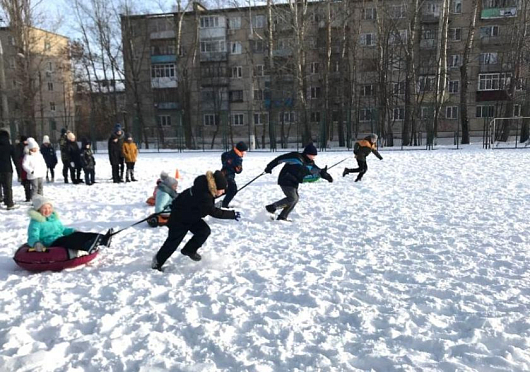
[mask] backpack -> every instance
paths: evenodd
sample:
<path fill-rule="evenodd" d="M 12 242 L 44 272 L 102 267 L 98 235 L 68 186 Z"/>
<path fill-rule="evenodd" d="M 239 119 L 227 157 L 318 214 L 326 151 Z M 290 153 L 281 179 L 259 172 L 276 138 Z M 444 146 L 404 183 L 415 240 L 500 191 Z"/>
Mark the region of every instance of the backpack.
<path fill-rule="evenodd" d="M 353 152 L 356 155 L 358 155 L 360 151 L 360 146 L 358 142 L 357 141 L 354 145 Z"/>

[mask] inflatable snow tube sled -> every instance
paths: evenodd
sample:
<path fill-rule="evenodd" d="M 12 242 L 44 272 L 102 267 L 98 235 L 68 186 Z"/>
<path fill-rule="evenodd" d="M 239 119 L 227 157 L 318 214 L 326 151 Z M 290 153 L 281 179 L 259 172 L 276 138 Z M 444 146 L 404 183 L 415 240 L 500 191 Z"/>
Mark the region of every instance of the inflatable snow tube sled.
<path fill-rule="evenodd" d="M 167 225 L 169 219 L 169 215 L 166 216 L 162 215 L 158 215 L 153 217 L 152 217 L 147 220 L 148 225 L 152 227 L 165 226 Z"/>
<path fill-rule="evenodd" d="M 72 258 L 69 257 L 68 250 L 62 247 L 48 247 L 45 252 L 28 251 L 31 247 L 25 244 L 18 248 L 13 258 L 17 265 L 24 269 L 34 272 L 51 271 L 62 271 L 60 270 L 76 267 L 85 264 L 95 259 L 98 254 L 98 251 L 88 254 Z"/>
<path fill-rule="evenodd" d="M 155 206 L 155 197 L 151 196 L 146 200 L 146 203 L 151 206 Z"/>

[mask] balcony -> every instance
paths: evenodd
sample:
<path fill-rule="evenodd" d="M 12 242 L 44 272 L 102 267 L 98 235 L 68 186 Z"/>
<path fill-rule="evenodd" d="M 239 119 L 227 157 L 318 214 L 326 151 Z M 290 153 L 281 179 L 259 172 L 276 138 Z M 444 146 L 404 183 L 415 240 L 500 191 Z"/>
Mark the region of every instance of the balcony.
<path fill-rule="evenodd" d="M 165 30 L 167 31 L 151 32 L 150 35 L 150 39 L 175 39 L 176 35 L 175 31 L 173 30 Z"/>
<path fill-rule="evenodd" d="M 152 64 L 159 63 L 172 63 L 176 62 L 176 55 L 172 54 L 174 55 L 151 55 L 151 62 Z"/>
<path fill-rule="evenodd" d="M 176 77 L 157 77 L 155 78 L 151 78 L 151 87 L 154 89 L 175 88 L 178 86 L 177 79 Z"/>
<path fill-rule="evenodd" d="M 200 61 L 203 62 L 216 62 L 227 61 L 228 57 L 227 52 L 201 52 L 200 55 Z"/>
<path fill-rule="evenodd" d="M 420 48 L 429 49 L 431 49 L 435 47 L 437 43 L 437 39 L 421 39 L 420 42 Z"/>
<path fill-rule="evenodd" d="M 517 15 L 517 8 L 515 7 L 508 7 L 506 8 L 493 8 L 483 9 L 481 13 L 481 19 L 490 19 L 509 18 L 516 17 Z"/>
<path fill-rule="evenodd" d="M 292 51 L 289 49 L 276 49 L 278 50 L 273 50 L 273 56 L 276 57 L 287 57 L 292 55 Z"/>
<path fill-rule="evenodd" d="M 159 102 L 154 104 L 155 107 L 160 110 L 180 110 L 181 108 L 181 106 L 179 102 Z"/>
<path fill-rule="evenodd" d="M 491 64 L 483 64 L 479 65 L 479 71 L 482 73 L 489 73 L 498 72 L 502 71 L 502 67 L 500 63 L 495 63 Z"/>
<path fill-rule="evenodd" d="M 435 13 L 423 13 L 421 16 L 420 21 L 423 23 L 439 23 L 440 13 L 438 12 Z"/>
<path fill-rule="evenodd" d="M 509 100 L 509 96 L 507 92 L 504 90 L 490 90 L 486 91 L 477 91 L 476 94 L 476 102 L 493 101 L 504 101 Z"/>

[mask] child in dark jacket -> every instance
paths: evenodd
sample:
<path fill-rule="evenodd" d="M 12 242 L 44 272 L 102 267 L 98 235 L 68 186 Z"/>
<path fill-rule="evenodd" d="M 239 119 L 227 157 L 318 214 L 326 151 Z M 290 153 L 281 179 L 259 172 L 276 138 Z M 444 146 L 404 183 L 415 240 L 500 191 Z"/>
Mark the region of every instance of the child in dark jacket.
<path fill-rule="evenodd" d="M 303 153 L 293 152 L 282 155 L 270 162 L 265 169 L 265 173 L 271 173 L 273 168 L 281 163 L 285 163 L 278 177 L 278 183 L 286 197 L 276 202 L 266 206 L 268 213 L 274 213 L 278 208 L 283 208 L 282 212 L 278 215 L 277 220 L 287 220 L 287 218 L 299 200 L 298 187 L 300 183 L 316 181 L 321 177 L 329 182 L 333 182 L 333 178 L 327 172 L 327 165 L 323 170 L 314 164 L 314 159 L 317 155 L 317 148 L 311 143 L 305 147 Z"/>
<path fill-rule="evenodd" d="M 376 145 L 378 137 L 376 134 L 371 134 L 363 139 L 358 141 L 354 145 L 354 153 L 357 160 L 358 168 L 344 168 L 343 177 L 350 173 L 359 173 L 355 181 L 356 182 L 361 181 L 362 177 L 366 173 L 368 168 L 367 166 L 366 157 L 371 153 L 372 153 L 381 160 L 383 160 L 382 156 L 379 153 L 376 148 Z"/>
<path fill-rule="evenodd" d="M 91 149 L 91 144 L 89 140 L 83 137 L 82 141 L 82 145 L 81 156 L 80 158 L 85 177 L 85 185 L 91 185 L 95 183 L 95 166 L 96 162 Z"/>
<path fill-rule="evenodd" d="M 50 183 L 50 175 L 51 177 L 51 182 L 54 182 L 55 174 L 54 169 L 58 162 L 56 152 L 54 148 L 50 142 L 49 136 L 44 135 L 42 144 L 40 148 L 41 153 L 44 158 L 47 167 L 46 176 L 46 181 Z"/>
<path fill-rule="evenodd" d="M 213 173 L 209 171 L 207 173 L 196 178 L 192 187 L 183 191 L 173 202 L 171 208 L 171 212 L 167 226 L 169 229 L 168 237 L 163 245 L 158 252 L 153 258 L 152 263 L 152 268 L 161 271 L 164 264 L 174 252 L 189 231 L 194 235 L 181 250 L 181 253 L 189 257 L 195 261 L 200 261 L 201 257 L 197 252 L 200 247 L 204 244 L 211 232 L 210 228 L 203 218 L 209 215 L 215 218 L 224 219 L 233 219 L 237 221 L 241 218 L 240 213 L 232 211 L 215 208 L 214 198 L 223 194 L 227 186 L 226 179 L 220 170 Z"/>
<path fill-rule="evenodd" d="M 14 209 L 16 207 L 13 201 L 12 192 L 12 185 L 13 171 L 12 162 L 16 167 L 17 161 L 14 147 L 10 142 L 10 136 L 8 130 L 2 128 L 0 131 L 0 191 L 1 189 L 0 195 L 8 210 Z"/>
<path fill-rule="evenodd" d="M 235 181 L 235 175 L 241 173 L 243 169 L 242 163 L 248 147 L 243 141 L 237 143 L 235 147 L 231 150 L 223 153 L 221 157 L 222 164 L 222 168 L 221 170 L 225 176 L 227 180 L 228 185 L 226 193 L 222 203 L 222 208 L 228 208 L 231 200 L 233 199 L 237 192 L 237 185 Z"/>

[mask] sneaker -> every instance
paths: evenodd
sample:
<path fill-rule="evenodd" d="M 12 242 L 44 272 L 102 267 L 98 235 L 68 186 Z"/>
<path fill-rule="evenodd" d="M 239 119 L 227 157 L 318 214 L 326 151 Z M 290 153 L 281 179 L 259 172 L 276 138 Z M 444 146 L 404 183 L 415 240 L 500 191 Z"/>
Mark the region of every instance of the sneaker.
<path fill-rule="evenodd" d="M 349 172 L 347 168 L 344 168 L 344 170 L 342 176 L 345 177 Z"/>
<path fill-rule="evenodd" d="M 153 257 L 151 264 L 151 268 L 158 271 L 163 272 L 164 270 L 160 264 L 159 264 L 157 260 L 157 256 L 156 253 Z"/>
<path fill-rule="evenodd" d="M 264 208 L 266 208 L 267 212 L 271 213 L 275 213 L 276 209 L 274 205 L 270 204 L 272 205 L 268 205 Z"/>
<path fill-rule="evenodd" d="M 19 206 L 15 204 L 14 204 L 10 206 L 7 206 L 6 208 L 7 210 L 11 210 L 19 208 Z"/>
<path fill-rule="evenodd" d="M 186 256 L 187 256 L 194 261 L 199 261 L 203 258 L 199 254 L 195 252 L 196 253 L 188 253 L 183 250 L 181 250 L 181 253 Z"/>
<path fill-rule="evenodd" d="M 106 247 L 110 247 L 112 239 L 112 235 L 114 231 L 114 229 L 112 228 L 107 231 L 107 232 L 103 237 L 101 240 L 101 245 L 105 245 Z"/>
<path fill-rule="evenodd" d="M 98 235 L 94 240 L 92 244 L 88 250 L 89 251 L 87 251 L 89 255 L 98 251 L 98 248 L 102 239 L 102 235 Z"/>
<path fill-rule="evenodd" d="M 292 220 L 285 218 L 287 217 L 277 216 L 279 217 L 275 220 L 282 221 L 292 222 Z"/>
<path fill-rule="evenodd" d="M 356 177 L 355 182 L 357 182 L 361 181 L 361 178 L 357 178 Z"/>

